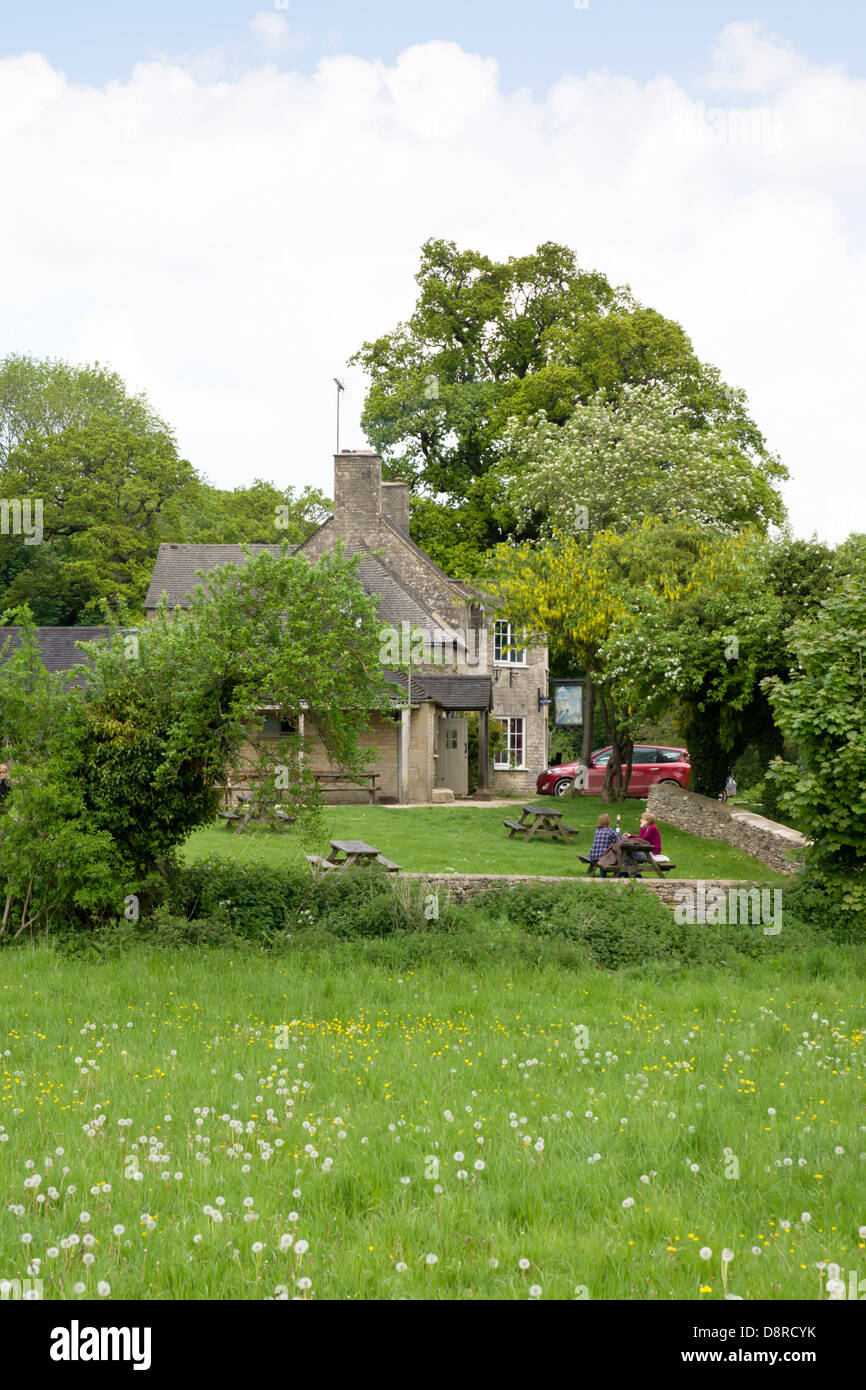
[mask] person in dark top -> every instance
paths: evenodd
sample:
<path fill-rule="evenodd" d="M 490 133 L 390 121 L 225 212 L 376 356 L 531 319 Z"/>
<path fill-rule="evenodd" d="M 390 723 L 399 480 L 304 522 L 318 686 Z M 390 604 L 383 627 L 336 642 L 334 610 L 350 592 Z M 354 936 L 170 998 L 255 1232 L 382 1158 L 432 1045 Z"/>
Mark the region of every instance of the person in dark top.
<path fill-rule="evenodd" d="M 8 766 L 4 764 L 0 764 L 0 805 L 3 804 L 10 794 L 11 790 L 11 783 L 8 774 Z"/>
<path fill-rule="evenodd" d="M 603 812 L 598 819 L 592 846 L 589 854 L 590 866 L 598 865 L 598 862 L 610 847 L 617 842 L 618 838 L 616 831 L 611 828 L 609 815 Z M 600 877 L 606 877 L 606 870 L 599 869 Z"/>

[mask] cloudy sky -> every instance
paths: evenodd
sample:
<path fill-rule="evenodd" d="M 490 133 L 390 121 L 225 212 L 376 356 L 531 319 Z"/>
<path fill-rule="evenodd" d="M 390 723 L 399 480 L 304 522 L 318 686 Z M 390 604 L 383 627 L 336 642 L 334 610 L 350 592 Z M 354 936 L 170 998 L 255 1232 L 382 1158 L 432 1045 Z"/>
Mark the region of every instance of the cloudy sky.
<path fill-rule="evenodd" d="M 342 444 L 360 446 L 364 375 L 344 365 L 354 349 L 410 313 L 420 243 L 438 235 L 502 258 L 554 239 L 687 329 L 700 355 L 749 394 L 754 415 L 792 472 L 787 498 L 795 531 L 835 540 L 866 525 L 861 403 L 866 389 L 866 356 L 860 322 L 866 297 L 863 226 L 866 161 L 866 6 L 850 2 L 612 0 L 463 1 L 295 0 L 263 7 L 234 0 L 77 0 L 77 4 L 0 0 L 0 349 L 110 363 L 175 425 L 183 453 L 211 479 L 229 487 L 258 477 L 330 489 L 335 375 L 345 376 Z"/>

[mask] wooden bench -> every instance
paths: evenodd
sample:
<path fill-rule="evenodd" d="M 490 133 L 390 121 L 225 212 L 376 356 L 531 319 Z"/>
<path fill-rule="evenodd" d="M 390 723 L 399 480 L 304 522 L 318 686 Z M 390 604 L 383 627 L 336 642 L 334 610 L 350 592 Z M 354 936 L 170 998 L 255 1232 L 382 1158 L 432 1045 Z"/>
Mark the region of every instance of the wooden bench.
<path fill-rule="evenodd" d="M 322 792 L 329 790 L 341 790 L 335 784 L 341 782 L 352 784 L 365 792 L 368 796 L 370 804 L 374 804 L 377 787 L 377 783 L 380 775 L 376 773 L 364 774 L 357 774 L 328 771 L 313 771 L 313 779 Z"/>
<path fill-rule="evenodd" d="M 316 855 L 305 854 L 305 858 L 313 869 L 330 870 L 336 869 L 339 866 L 320 856 Z"/>
<path fill-rule="evenodd" d="M 618 870 L 606 870 L 607 875 L 611 877 L 633 877 L 648 869 L 653 869 L 661 876 L 675 868 L 675 864 L 669 861 L 660 861 L 655 857 L 646 862 L 634 862 L 624 865 Z M 598 868 L 598 862 L 593 863 L 586 855 L 578 855 L 580 860 L 590 866 L 588 870 L 588 876 L 593 876 Z"/>
<path fill-rule="evenodd" d="M 388 873 L 399 872 L 400 866 L 384 857 L 380 853 L 377 857 L 375 861 L 378 865 L 386 869 Z"/>

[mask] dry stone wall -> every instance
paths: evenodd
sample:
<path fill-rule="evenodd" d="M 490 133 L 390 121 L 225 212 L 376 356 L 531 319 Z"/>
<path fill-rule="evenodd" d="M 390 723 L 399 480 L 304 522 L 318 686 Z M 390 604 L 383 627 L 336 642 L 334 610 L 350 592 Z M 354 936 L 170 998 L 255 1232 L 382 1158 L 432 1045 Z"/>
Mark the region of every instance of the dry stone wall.
<path fill-rule="evenodd" d="M 698 794 L 685 791 L 677 785 L 660 784 L 650 787 L 647 806 L 657 820 L 708 839 L 722 840 L 755 857 L 768 867 L 782 873 L 793 874 L 802 863 L 806 840 L 797 831 L 758 815 Z"/>

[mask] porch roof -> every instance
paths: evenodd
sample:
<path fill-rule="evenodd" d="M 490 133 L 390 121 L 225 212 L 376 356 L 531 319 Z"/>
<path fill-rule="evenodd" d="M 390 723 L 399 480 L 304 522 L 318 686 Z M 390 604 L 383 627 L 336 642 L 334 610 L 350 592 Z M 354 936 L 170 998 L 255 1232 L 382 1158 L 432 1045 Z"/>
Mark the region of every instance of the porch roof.
<path fill-rule="evenodd" d="M 489 676 L 451 675 L 429 675 L 423 672 L 413 672 L 411 678 L 411 701 L 413 705 L 429 701 L 444 709 L 457 710 L 489 710 L 492 705 L 492 684 Z M 406 672 L 387 672 L 389 679 L 406 691 L 407 683 Z"/>

